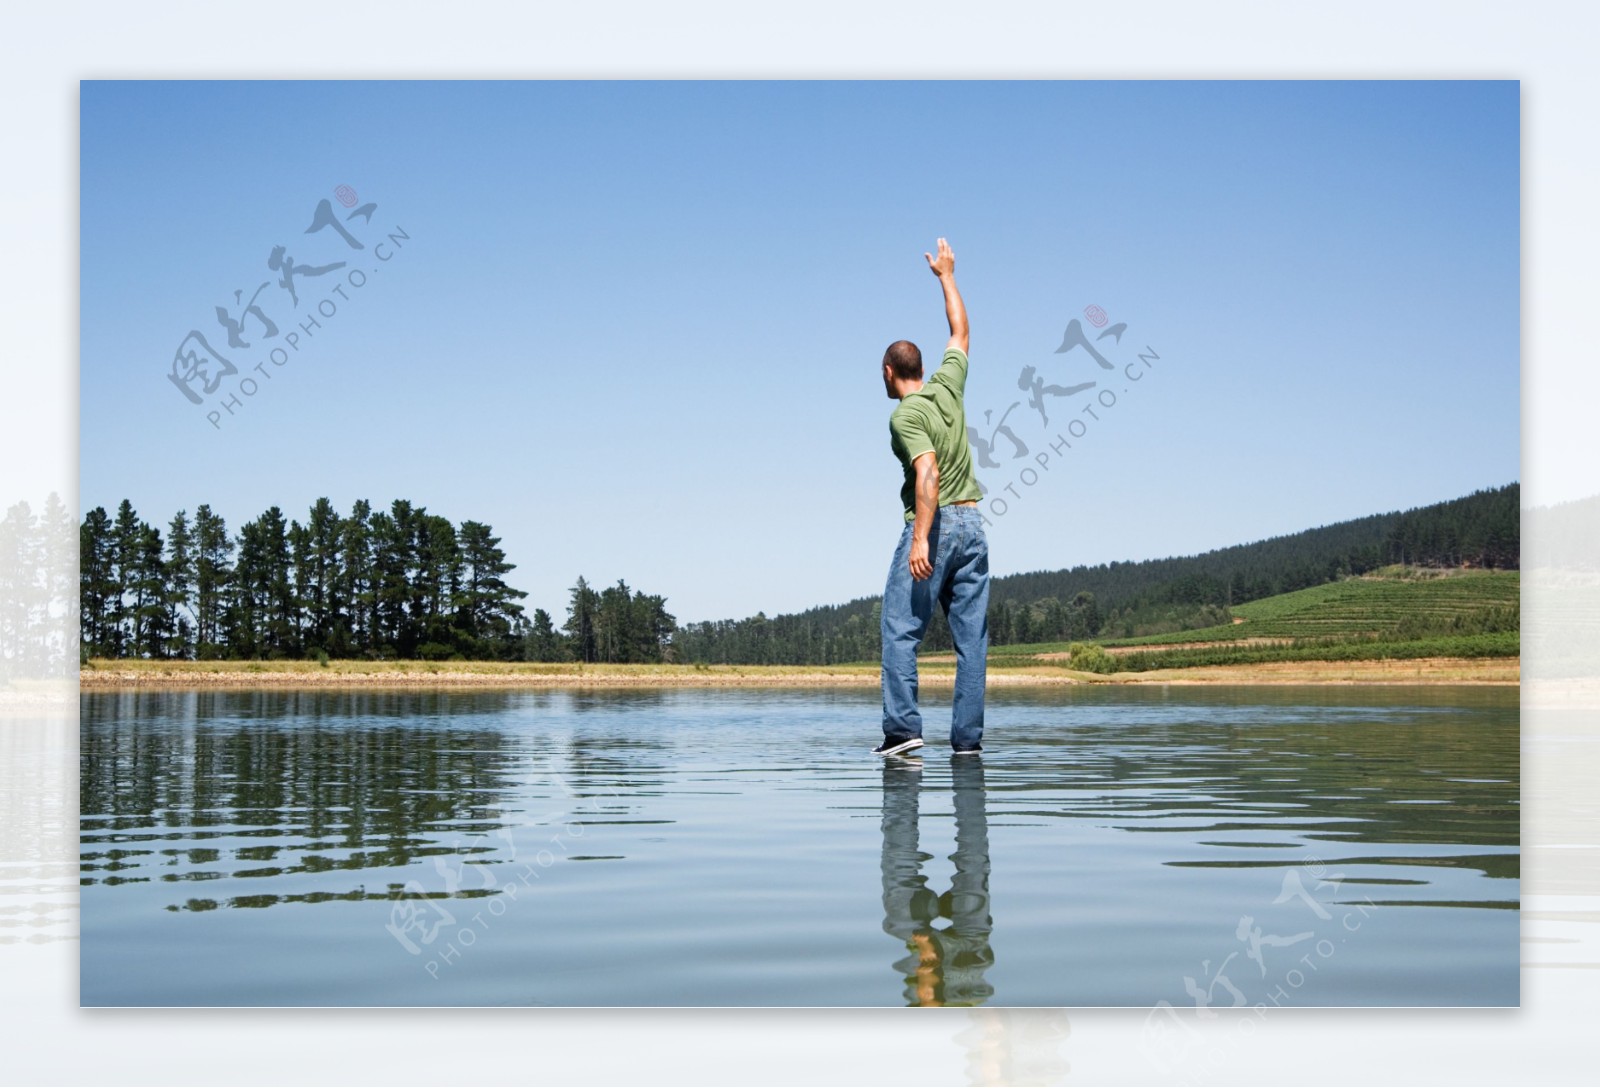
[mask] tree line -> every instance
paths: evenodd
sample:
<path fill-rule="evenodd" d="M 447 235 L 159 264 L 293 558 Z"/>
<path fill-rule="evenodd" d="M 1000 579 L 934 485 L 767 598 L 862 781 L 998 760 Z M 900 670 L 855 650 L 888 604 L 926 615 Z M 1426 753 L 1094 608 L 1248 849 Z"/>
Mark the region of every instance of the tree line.
<path fill-rule="evenodd" d="M 528 595 L 505 580 L 514 569 L 488 523 L 465 519 L 458 525 L 404 499 L 377 511 L 364 499 L 342 516 L 325 497 L 317 499 L 302 522 L 274 506 L 230 534 L 223 518 L 203 503 L 191 515 L 180 509 L 163 529 L 142 519 L 125 498 L 112 516 L 101 506 L 88 512 L 79 526 L 79 657 L 178 659 L 441 659 L 630 662 L 665 660 L 675 625 L 662 597 L 631 590 L 624 582 L 597 592 L 581 577 L 573 589 L 566 626 L 558 632 L 549 613 L 537 608 L 530 622 L 520 601 Z"/>
<path fill-rule="evenodd" d="M 80 524 L 79 631 L 82 657 L 221 658 L 425 658 L 634 663 L 829 664 L 877 659 L 881 600 L 872 596 L 791 614 L 677 624 L 663 597 L 632 589 L 624 582 L 598 590 L 580 576 L 571 588 L 562 624 L 541 607 L 529 618 L 506 577 L 513 569 L 488 524 L 465 520 L 458 526 L 402 499 L 377 512 L 363 499 L 341 516 L 324 497 L 313 504 L 303 524 L 273 507 L 232 534 L 208 505 L 176 513 L 163 531 L 141 520 L 125 499 L 113 517 L 97 506 Z M 1515 483 L 1443 503 L 1362 518 L 1188 557 L 1104 564 L 994 578 L 988 622 L 992 646 L 1164 633 L 1227 622 L 1230 606 L 1371 571 L 1387 564 L 1516 568 L 1520 561 L 1520 487 Z M 4 596 L 8 609 L 0 617 L 0 650 L 5 650 L 42 607 L 44 588 Z M 63 510 L 38 520 L 14 507 L 0 527 L 0 550 L 31 533 L 62 533 Z M 924 645 L 931 650 L 950 649 L 949 630 L 937 612 Z M 65 637 L 49 652 L 67 653 Z"/>
<path fill-rule="evenodd" d="M 1438 504 L 1369 516 L 1192 556 L 1091 565 L 993 578 L 988 616 L 991 645 L 1070 641 L 1098 637 L 1131 637 L 1227 623 L 1231 606 L 1366 573 L 1390 564 L 1517 569 L 1520 561 L 1520 486 L 1514 483 Z M 681 660 L 733 664 L 821 664 L 875 660 L 879 655 L 880 598 L 875 596 L 789 614 L 684 624 L 677 641 Z M 937 609 L 923 645 L 932 651 L 951 647 L 947 626 Z"/>
<path fill-rule="evenodd" d="M 290 519 L 275 505 L 230 534 L 223 518 L 203 503 L 191 517 L 182 509 L 161 529 L 141 519 L 125 498 L 111 517 L 102 506 L 89 511 L 80 526 L 80 637 L 83 656 L 173 659 L 348 657 L 399 658 L 515 658 L 527 628 L 519 600 L 527 595 L 503 580 L 512 569 L 489 525 L 465 519 L 459 526 L 404 499 L 376 512 L 367 500 L 356 501 L 348 515 L 340 515 L 325 497 L 314 502 L 304 522 Z"/>
<path fill-rule="evenodd" d="M 1429 567 L 1474 567 L 1492 569 L 1519 569 L 1521 564 L 1520 547 L 1521 510 L 1519 484 L 1512 484 L 1498 489 L 1477 491 L 1462 498 L 1404 512 L 1385 538 L 1385 550 L 1387 562 Z"/>
<path fill-rule="evenodd" d="M 581 575 L 570 591 L 566 622 L 559 632 L 546 610 L 536 609 L 531 631 L 525 641 L 525 660 L 545 662 L 566 661 L 610 663 L 654 663 L 674 660 L 675 618 L 665 610 L 665 597 L 631 590 L 624 581 L 596 592 Z"/>

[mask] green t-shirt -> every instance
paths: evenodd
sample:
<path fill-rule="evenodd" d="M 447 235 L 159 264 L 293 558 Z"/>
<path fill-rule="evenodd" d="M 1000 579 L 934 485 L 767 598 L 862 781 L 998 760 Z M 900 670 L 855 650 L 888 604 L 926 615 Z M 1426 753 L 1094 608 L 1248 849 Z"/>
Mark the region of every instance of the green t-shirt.
<path fill-rule="evenodd" d="M 930 450 L 934 452 L 939 478 L 938 506 L 982 498 L 974 476 L 963 404 L 968 358 L 959 348 L 947 348 L 939 368 L 921 388 L 903 398 L 890 416 L 891 448 L 903 466 L 904 476 L 901 497 L 906 522 L 915 519 L 915 458 Z"/>

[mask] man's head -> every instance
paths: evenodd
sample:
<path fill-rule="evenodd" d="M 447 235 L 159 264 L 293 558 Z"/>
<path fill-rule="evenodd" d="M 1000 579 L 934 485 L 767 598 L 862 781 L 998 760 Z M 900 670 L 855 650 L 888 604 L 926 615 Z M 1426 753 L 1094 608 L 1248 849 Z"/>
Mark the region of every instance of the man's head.
<path fill-rule="evenodd" d="M 899 340 L 889 346 L 883 357 L 883 374 L 886 392 L 890 399 L 900 399 L 907 393 L 921 387 L 923 374 L 921 353 L 916 345 L 906 340 Z"/>

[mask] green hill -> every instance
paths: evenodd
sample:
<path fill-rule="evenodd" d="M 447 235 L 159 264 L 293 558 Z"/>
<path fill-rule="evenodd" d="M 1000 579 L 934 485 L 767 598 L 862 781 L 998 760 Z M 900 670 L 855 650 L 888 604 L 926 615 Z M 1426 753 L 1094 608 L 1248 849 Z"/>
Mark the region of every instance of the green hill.
<path fill-rule="evenodd" d="M 1102 672 L 1285 660 L 1342 660 L 1362 658 L 1442 656 L 1513 656 L 1519 653 L 1521 575 L 1518 571 L 1446 570 L 1397 566 L 1236 606 L 1228 623 L 1178 632 L 1141 637 L 1010 645 L 995 648 L 991 655 L 998 659 L 1070 654 L 1072 666 Z"/>
<path fill-rule="evenodd" d="M 1105 641 L 1102 645 L 1115 646 L 1247 638 L 1339 638 L 1458 633 L 1500 621 L 1514 629 L 1519 605 L 1520 573 L 1515 571 L 1458 571 L 1406 568 L 1385 568 L 1379 572 L 1280 595 L 1233 607 L 1234 623 L 1173 634 Z"/>
<path fill-rule="evenodd" d="M 1344 580 L 1399 564 L 1424 569 L 1514 571 L 1520 564 L 1520 486 L 1514 483 L 1423 507 L 1373 515 L 1195 555 L 996 576 L 991 583 L 989 621 L 991 647 L 1010 649 L 1044 643 L 1152 636 L 1163 642 L 1199 638 L 1196 629 L 1211 631 L 1242 613 L 1240 609 L 1304 590 L 1344 584 Z M 671 641 L 679 661 L 724 664 L 829 664 L 875 660 L 879 653 L 879 598 L 866 596 L 844 604 L 821 606 L 798 613 L 680 624 Z M 935 614 L 923 647 L 932 652 L 952 646 L 943 617 Z"/>

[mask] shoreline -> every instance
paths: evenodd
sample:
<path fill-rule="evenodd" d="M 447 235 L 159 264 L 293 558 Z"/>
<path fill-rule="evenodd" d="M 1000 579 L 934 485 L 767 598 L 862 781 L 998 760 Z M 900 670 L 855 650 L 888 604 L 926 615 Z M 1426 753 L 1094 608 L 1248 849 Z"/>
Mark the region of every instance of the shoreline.
<path fill-rule="evenodd" d="M 479 662 L 334 662 L 327 666 L 301 661 L 259 662 L 100 661 L 80 669 L 79 691 L 385 689 L 738 688 L 877 688 L 881 677 L 877 665 L 793 666 L 589 665 Z M 989 688 L 1105 684 L 1170 685 L 1445 685 L 1520 686 L 1520 658 L 1421 658 L 1338 662 L 1285 662 L 1208 666 L 1109 674 L 1079 672 L 1043 663 L 1004 665 L 991 662 L 987 676 Z M 954 685 L 954 666 L 930 661 L 922 664 L 920 682 L 933 688 Z"/>

